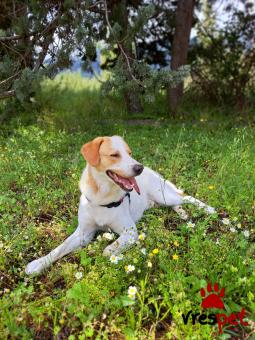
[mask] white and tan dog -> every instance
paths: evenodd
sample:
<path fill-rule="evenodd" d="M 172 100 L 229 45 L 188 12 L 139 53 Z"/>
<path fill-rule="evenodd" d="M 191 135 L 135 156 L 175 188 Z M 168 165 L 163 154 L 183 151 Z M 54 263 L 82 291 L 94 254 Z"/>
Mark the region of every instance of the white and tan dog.
<path fill-rule="evenodd" d="M 31 262 L 26 266 L 26 274 L 37 274 L 57 260 L 69 253 L 89 243 L 93 238 L 97 230 L 106 230 L 110 229 L 119 235 L 118 239 L 104 249 L 103 254 L 107 256 L 119 253 L 132 244 L 138 239 L 138 235 L 136 227 L 136 223 L 142 216 L 144 211 L 156 204 L 166 206 L 171 206 L 183 219 L 187 219 L 187 213 L 179 206 L 185 203 L 191 203 L 203 209 L 209 214 L 216 212 L 213 208 L 190 196 L 184 196 L 182 191 L 176 188 L 173 184 L 168 181 L 163 179 L 159 174 L 142 165 L 132 158 L 130 148 L 121 137 L 117 136 L 111 137 L 98 137 L 82 146 L 81 152 L 87 163 L 87 165 L 83 172 L 80 182 L 81 195 L 78 216 L 78 226 L 75 232 L 65 240 L 62 244 L 45 256 Z"/>

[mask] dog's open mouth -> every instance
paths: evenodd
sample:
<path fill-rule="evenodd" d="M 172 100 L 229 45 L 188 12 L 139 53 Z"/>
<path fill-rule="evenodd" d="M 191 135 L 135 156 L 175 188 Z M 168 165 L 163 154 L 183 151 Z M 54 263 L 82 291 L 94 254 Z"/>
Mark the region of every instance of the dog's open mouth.
<path fill-rule="evenodd" d="M 123 177 L 113 172 L 114 171 L 107 170 L 106 173 L 114 182 L 124 190 L 128 192 L 132 191 L 134 189 L 140 196 L 140 190 L 136 181 L 135 177 L 128 177 L 130 178 Z"/>

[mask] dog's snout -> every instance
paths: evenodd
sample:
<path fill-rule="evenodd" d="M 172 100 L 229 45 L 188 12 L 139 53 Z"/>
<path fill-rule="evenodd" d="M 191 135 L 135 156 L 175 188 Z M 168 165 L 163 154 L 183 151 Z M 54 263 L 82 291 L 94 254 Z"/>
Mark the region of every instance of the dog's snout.
<path fill-rule="evenodd" d="M 136 175 L 140 175 L 142 172 L 144 168 L 145 167 L 141 164 L 136 164 L 133 166 L 133 170 Z"/>

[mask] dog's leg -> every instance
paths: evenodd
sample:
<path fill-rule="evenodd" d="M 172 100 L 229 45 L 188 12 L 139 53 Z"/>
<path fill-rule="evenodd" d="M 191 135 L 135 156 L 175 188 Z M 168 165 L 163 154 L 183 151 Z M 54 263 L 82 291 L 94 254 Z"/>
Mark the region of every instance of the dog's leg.
<path fill-rule="evenodd" d="M 211 214 L 215 213 L 216 211 L 213 207 L 209 206 L 197 199 L 191 196 L 185 196 L 183 197 L 182 198 L 183 203 L 189 203 L 194 205 L 201 209 L 203 209 L 206 213 Z"/>
<path fill-rule="evenodd" d="M 109 256 L 121 253 L 121 251 L 132 246 L 138 239 L 138 233 L 135 225 L 132 226 L 127 228 L 124 228 L 118 239 L 104 249 L 103 254 L 105 256 Z"/>
<path fill-rule="evenodd" d="M 177 206 L 177 207 L 182 204 L 182 191 L 178 189 L 170 182 L 164 179 L 156 173 L 152 172 L 151 174 L 149 189 L 149 198 L 154 202 L 162 206 L 168 206 L 173 207 Z M 177 213 L 178 207 L 177 210 L 174 209 Z"/>
<path fill-rule="evenodd" d="M 188 215 L 187 213 L 183 208 L 178 205 L 177 206 L 173 206 L 172 209 L 178 214 L 181 219 L 186 220 L 190 217 Z"/>
<path fill-rule="evenodd" d="M 78 227 L 75 232 L 66 239 L 63 243 L 53 250 L 47 255 L 31 262 L 27 266 L 25 270 L 26 274 L 30 275 L 33 274 L 39 274 L 43 270 L 50 266 L 51 264 L 67 254 L 89 243 L 93 238 L 95 233 L 95 229 L 82 230 Z"/>
<path fill-rule="evenodd" d="M 181 215 L 185 216 L 186 214 L 183 215 L 183 211 L 181 214 L 178 206 L 186 203 L 190 203 L 195 205 L 200 208 L 205 210 L 209 214 L 215 213 L 215 209 L 209 206 L 195 198 L 191 196 L 183 196 L 182 191 L 175 187 L 172 183 L 167 180 L 163 179 L 160 175 L 152 171 L 150 172 L 150 176 L 149 184 L 150 182 L 149 191 L 149 195 L 152 200 L 156 203 L 165 206 L 171 206 L 175 211 Z M 173 207 L 177 206 L 177 210 Z"/>

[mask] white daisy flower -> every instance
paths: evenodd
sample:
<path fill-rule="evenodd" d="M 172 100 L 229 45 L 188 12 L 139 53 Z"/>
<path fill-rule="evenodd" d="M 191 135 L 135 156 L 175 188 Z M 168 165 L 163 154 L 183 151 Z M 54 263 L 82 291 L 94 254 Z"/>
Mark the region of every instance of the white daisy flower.
<path fill-rule="evenodd" d="M 233 226 L 232 228 L 231 226 L 230 231 L 233 233 L 237 232 L 237 231 Z"/>
<path fill-rule="evenodd" d="M 152 266 L 152 262 L 148 261 L 147 265 L 150 269 Z"/>
<path fill-rule="evenodd" d="M 80 279 L 83 277 L 83 273 L 81 272 L 76 272 L 75 274 L 75 278 L 79 280 Z"/>
<path fill-rule="evenodd" d="M 243 235 L 247 238 L 250 236 L 250 232 L 248 230 L 244 230 L 246 231 L 243 231 Z"/>
<path fill-rule="evenodd" d="M 137 288 L 134 286 L 130 286 L 128 289 L 128 296 L 130 299 L 135 300 L 137 292 Z"/>
<path fill-rule="evenodd" d="M 230 220 L 228 218 L 224 218 L 223 217 L 222 222 L 224 225 L 229 225 L 230 224 Z"/>
<path fill-rule="evenodd" d="M 241 229 L 242 227 L 241 223 L 238 223 L 237 226 L 238 229 Z"/>
<path fill-rule="evenodd" d="M 128 265 L 124 267 L 126 268 L 125 269 L 126 273 L 130 273 L 134 271 L 135 270 L 135 266 L 133 265 Z"/>
<path fill-rule="evenodd" d="M 4 244 L 1 240 L 0 242 L 0 248 L 3 248 L 4 246 Z"/>
<path fill-rule="evenodd" d="M 119 257 L 115 255 L 111 255 L 110 260 L 111 263 L 117 264 L 119 260 Z"/>
<path fill-rule="evenodd" d="M 98 235 L 96 239 L 98 240 L 96 241 L 101 241 L 102 240 L 102 236 L 100 235 Z"/>
<path fill-rule="evenodd" d="M 190 221 L 190 222 L 187 223 L 187 228 L 189 229 L 193 229 L 195 226 L 195 224 Z"/>
<path fill-rule="evenodd" d="M 108 240 L 113 240 L 114 236 L 113 233 L 107 232 L 103 234 L 102 237 Z"/>
<path fill-rule="evenodd" d="M 220 244 L 220 242 L 218 238 L 217 237 L 215 244 L 218 245 Z"/>
<path fill-rule="evenodd" d="M 141 248 L 141 251 L 143 255 L 146 255 L 147 251 L 146 252 L 146 248 Z"/>

